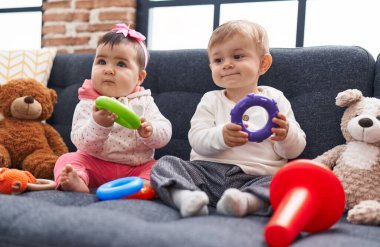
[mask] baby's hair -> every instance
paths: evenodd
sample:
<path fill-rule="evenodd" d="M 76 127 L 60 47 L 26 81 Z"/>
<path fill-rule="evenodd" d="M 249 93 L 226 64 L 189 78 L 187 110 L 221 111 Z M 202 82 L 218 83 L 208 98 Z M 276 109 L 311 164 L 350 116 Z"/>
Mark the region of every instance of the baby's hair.
<path fill-rule="evenodd" d="M 107 33 L 99 39 L 98 43 L 98 47 L 100 45 L 107 45 L 109 44 L 112 49 L 114 45 L 118 45 L 122 43 L 123 42 L 128 45 L 130 45 L 136 50 L 137 54 L 137 60 L 139 67 L 141 70 L 145 68 L 145 54 L 143 49 L 140 43 L 133 38 L 129 37 L 130 36 L 125 37 L 122 33 L 117 33 L 112 31 Z"/>
<path fill-rule="evenodd" d="M 234 21 L 229 21 L 221 25 L 214 30 L 210 38 L 208 45 L 208 51 L 212 48 L 217 44 L 221 43 L 237 34 L 240 34 L 249 37 L 256 45 L 257 51 L 262 55 L 269 53 L 269 42 L 267 33 L 265 29 L 260 25 L 256 23 L 245 20 L 232 20 Z"/>

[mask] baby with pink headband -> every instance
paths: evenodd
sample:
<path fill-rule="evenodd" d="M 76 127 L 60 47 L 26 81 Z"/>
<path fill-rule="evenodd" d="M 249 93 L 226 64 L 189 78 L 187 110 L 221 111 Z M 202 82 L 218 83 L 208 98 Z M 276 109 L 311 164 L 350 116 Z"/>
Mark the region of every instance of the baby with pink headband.
<path fill-rule="evenodd" d="M 92 68 L 91 79 L 85 80 L 78 92 L 80 100 L 76 107 L 73 118 L 71 134 L 71 139 L 78 151 L 61 155 L 55 164 L 54 175 L 58 190 L 90 193 L 90 188 L 96 188 L 105 183 L 122 177 L 137 176 L 143 179 L 146 186 L 150 185 L 150 173 L 152 166 L 155 162 L 154 157 L 155 149 L 165 146 L 170 140 L 172 133 L 171 123 L 163 116 L 154 102 L 149 89 L 147 90 L 140 86 L 143 82 L 147 75 L 146 68 L 148 61 L 148 52 L 144 42 L 145 38 L 142 34 L 130 28 L 124 24 L 117 24 L 115 28 L 100 38 L 97 48 Z M 134 112 L 140 117 L 141 125 L 137 130 L 129 129 L 115 123 L 117 115 L 109 111 L 96 108 L 95 101 L 98 96 L 108 96 L 116 99 Z"/>

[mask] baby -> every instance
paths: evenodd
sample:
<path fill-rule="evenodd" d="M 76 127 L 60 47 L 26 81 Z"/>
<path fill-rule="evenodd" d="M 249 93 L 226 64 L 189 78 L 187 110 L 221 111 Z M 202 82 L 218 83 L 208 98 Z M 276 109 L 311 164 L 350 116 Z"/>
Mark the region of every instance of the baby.
<path fill-rule="evenodd" d="M 192 149 L 189 162 L 176 157 L 166 156 L 157 161 L 151 173 L 151 182 L 161 199 L 166 203 L 179 210 L 182 217 L 187 217 L 208 214 L 208 205 L 214 206 L 219 213 L 231 216 L 242 216 L 260 211 L 268 212 L 269 200 L 269 186 L 273 175 L 290 159 L 296 158 L 304 150 L 306 143 L 306 136 L 295 119 L 290 103 L 281 91 L 268 86 L 258 86 L 259 77 L 267 72 L 272 63 L 272 57 L 269 52 L 268 38 L 265 29 L 258 24 L 247 21 L 230 21 L 215 29 L 209 41 L 208 48 L 208 53 L 212 77 L 215 84 L 224 89 L 207 92 L 201 100 L 191 120 L 191 128 L 188 135 Z M 261 95 L 276 101 L 280 111 L 277 116 L 269 120 L 278 126 L 271 129 L 273 136 L 259 143 L 248 141 L 248 134 L 242 131 L 241 126 L 231 122 L 230 111 L 242 98 L 251 93 Z M 255 130 L 260 128 L 260 124 L 268 122 L 268 114 L 260 107 L 253 107 L 247 110 L 243 118 L 247 124 L 250 118 L 256 120 L 251 124 Z"/>
<path fill-rule="evenodd" d="M 161 114 L 152 97 L 150 90 L 146 90 L 140 86 L 147 76 L 146 68 L 148 61 L 148 52 L 144 42 L 145 36 L 123 24 L 117 24 L 113 30 L 105 34 L 99 41 L 92 69 L 91 80 L 86 80 L 79 90 L 79 97 L 80 101 L 76 107 L 73 118 L 71 138 L 78 151 L 63 155 L 57 160 L 54 170 L 55 180 L 57 184 L 57 188 L 65 191 L 86 192 L 114 179 L 131 176 L 137 176 L 142 178 L 145 184 L 149 186 L 151 168 L 155 162 L 154 157 L 155 149 L 165 146 L 170 140 L 172 133 L 171 123 Z M 114 122 L 118 116 L 110 111 L 100 109 L 96 107 L 95 102 L 96 98 L 101 95 L 113 97 L 140 116 L 141 126 L 136 130 L 128 129 Z"/>

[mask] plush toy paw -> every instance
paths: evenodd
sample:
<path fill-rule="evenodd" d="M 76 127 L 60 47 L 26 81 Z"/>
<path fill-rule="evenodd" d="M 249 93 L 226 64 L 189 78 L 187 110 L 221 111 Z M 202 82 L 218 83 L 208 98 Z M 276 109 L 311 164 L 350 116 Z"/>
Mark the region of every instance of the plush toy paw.
<path fill-rule="evenodd" d="M 355 224 L 377 225 L 380 225 L 380 202 L 373 200 L 364 200 L 366 201 L 362 201 L 357 205 L 355 205 L 352 209 L 348 211 L 348 215 L 347 220 L 352 223 Z"/>
<path fill-rule="evenodd" d="M 0 167 L 7 167 L 7 161 L 8 163 L 7 159 L 0 154 Z"/>
<path fill-rule="evenodd" d="M 11 163 L 11 159 L 9 154 L 5 147 L 3 147 L 0 143 L 0 167 L 8 167 Z"/>

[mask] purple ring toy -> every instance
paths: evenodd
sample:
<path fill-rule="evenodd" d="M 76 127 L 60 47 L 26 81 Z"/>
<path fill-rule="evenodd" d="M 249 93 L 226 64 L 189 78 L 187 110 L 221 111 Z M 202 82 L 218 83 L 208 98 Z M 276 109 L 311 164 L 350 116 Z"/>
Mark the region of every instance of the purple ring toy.
<path fill-rule="evenodd" d="M 248 140 L 252 142 L 261 142 L 272 135 L 271 127 L 278 127 L 271 120 L 278 115 L 279 110 L 275 101 L 266 97 L 253 94 L 249 94 L 238 102 L 235 106 L 230 112 L 231 118 L 231 122 L 240 125 L 242 128 L 242 130 L 248 133 Z M 262 107 L 267 111 L 268 115 L 268 120 L 265 126 L 258 130 L 253 132 L 249 130 L 244 126 L 242 118 L 245 111 L 252 106 L 258 106 Z"/>

